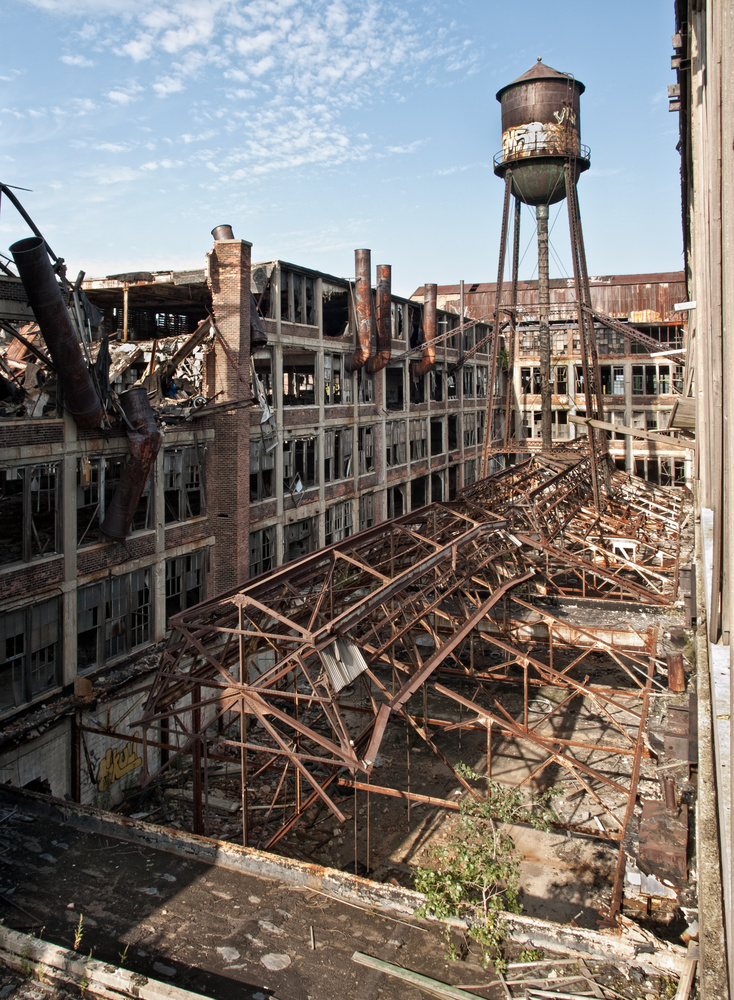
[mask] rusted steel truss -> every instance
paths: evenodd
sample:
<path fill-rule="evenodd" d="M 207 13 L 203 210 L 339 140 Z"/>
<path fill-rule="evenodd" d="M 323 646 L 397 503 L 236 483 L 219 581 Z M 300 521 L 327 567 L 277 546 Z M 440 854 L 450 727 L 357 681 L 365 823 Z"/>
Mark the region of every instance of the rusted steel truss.
<path fill-rule="evenodd" d="M 453 503 L 432 505 L 367 530 L 178 615 L 142 716 L 143 743 L 158 750 L 159 767 L 144 753 L 146 783 L 164 778 L 180 762 L 193 762 L 193 828 L 206 831 L 209 769 L 219 763 L 237 771 L 241 791 L 243 843 L 273 848 L 316 805 L 326 806 L 340 824 L 346 820 L 336 793 L 343 787 L 439 805 L 443 802 L 428 789 L 393 788 L 372 778 L 389 725 L 398 725 L 421 738 L 469 795 L 481 792 L 457 770 L 450 733 L 487 731 L 487 774 L 497 753 L 516 754 L 526 763 L 519 783 L 531 787 L 558 786 L 568 801 L 580 794 L 579 805 L 559 814 L 563 827 L 621 843 L 634 805 L 644 747 L 642 736 L 649 695 L 655 680 L 655 632 L 591 628 L 564 619 L 556 598 L 592 596 L 664 604 L 674 599 L 683 504 L 680 491 L 657 488 L 617 473 L 612 480 L 612 499 L 596 512 L 588 458 L 569 456 L 528 460 L 474 485 Z"/>

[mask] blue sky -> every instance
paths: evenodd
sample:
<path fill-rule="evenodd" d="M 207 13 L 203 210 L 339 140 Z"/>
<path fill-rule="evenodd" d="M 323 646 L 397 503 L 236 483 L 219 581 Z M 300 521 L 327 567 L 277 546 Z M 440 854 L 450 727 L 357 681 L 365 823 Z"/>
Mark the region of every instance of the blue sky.
<path fill-rule="evenodd" d="M 502 146 L 497 90 L 528 69 L 540 55 L 549 66 L 573 74 L 587 86 L 581 102 L 582 141 L 592 149 L 592 169 L 579 180 L 579 194 L 589 269 L 593 275 L 681 269 L 682 263 L 677 116 L 668 110 L 673 0 L 572 0 L 561 6 L 537 0 L 392 0 L 3 0 L 0 10 L 3 63 L 0 69 L 0 181 L 32 189 L 18 194 L 56 253 L 92 277 L 132 269 L 202 267 L 213 225 L 229 222 L 238 236 L 252 241 L 254 260 L 283 259 L 344 276 L 353 275 L 353 248 L 370 247 L 374 263 L 392 263 L 394 291 L 408 295 L 421 283 L 495 280 L 503 183 L 492 173 L 492 155 Z M 561 264 L 551 262 L 551 276 L 570 273 L 565 205 L 551 209 L 552 244 Z M 5 199 L 0 214 L 0 253 L 28 230 Z M 523 259 L 523 277 L 532 277 L 536 263 L 531 245 Z M 532 222 L 526 211 L 522 245 L 533 242 Z"/>

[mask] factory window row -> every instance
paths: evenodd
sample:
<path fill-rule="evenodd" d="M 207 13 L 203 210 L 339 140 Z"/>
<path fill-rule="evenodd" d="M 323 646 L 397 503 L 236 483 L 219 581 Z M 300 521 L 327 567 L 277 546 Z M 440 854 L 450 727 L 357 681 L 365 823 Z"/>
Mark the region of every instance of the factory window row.
<path fill-rule="evenodd" d="M 3 539 L 0 551 L 0 564 L 24 562 L 61 552 L 61 463 L 0 467 L 0 535 Z M 119 486 L 128 458 L 122 454 L 114 456 L 79 457 L 76 469 L 76 525 L 77 545 L 81 547 L 104 541 L 101 526 L 112 499 Z M 163 458 L 163 520 L 166 525 L 201 516 L 205 511 L 205 502 L 202 457 L 197 447 L 166 448 Z M 132 532 L 152 528 L 152 473 L 144 488 L 133 517 Z"/>
<path fill-rule="evenodd" d="M 459 420 L 462 430 L 464 447 L 473 448 L 481 444 L 484 438 L 485 410 L 474 410 L 467 413 L 386 421 L 384 425 L 385 438 L 384 459 L 386 468 L 394 468 L 459 449 Z M 354 450 L 354 429 L 349 426 L 341 428 L 325 428 L 320 434 L 310 433 L 293 434 L 282 440 L 283 489 L 296 497 L 304 490 L 316 486 L 322 481 L 327 484 L 351 478 L 355 475 Z M 274 440 L 252 437 L 250 444 L 250 501 L 254 503 L 277 496 L 276 470 L 278 443 Z M 378 425 L 358 426 L 356 438 L 357 452 L 356 473 L 361 476 L 374 472 L 376 468 L 376 436 L 382 432 Z M 323 473 L 318 472 L 323 458 Z"/>
<path fill-rule="evenodd" d="M 102 667 L 149 644 L 153 638 L 153 605 L 152 566 L 125 574 L 112 576 L 78 588 L 76 594 L 77 644 L 77 670 L 80 674 Z M 0 614 L 0 712 L 21 706 L 60 686 L 62 681 L 62 598 L 53 598 Z M 204 578 L 207 554 L 204 549 L 168 560 L 165 564 L 165 602 L 166 618 L 198 603 L 204 598 Z"/>
<path fill-rule="evenodd" d="M 629 383 L 632 395 L 661 395 L 683 392 L 684 366 L 667 364 L 626 365 L 600 365 L 601 389 L 603 395 L 624 396 Z M 525 395 L 540 395 L 542 387 L 540 366 L 527 366 L 521 368 L 520 375 L 521 392 Z M 562 364 L 551 366 L 551 390 L 553 394 L 566 395 L 569 390 L 569 365 Z M 576 364 L 571 366 L 573 377 L 573 392 L 578 395 L 584 392 L 583 365 Z"/>
<path fill-rule="evenodd" d="M 255 355 L 255 386 L 258 394 L 269 407 L 297 408 L 317 405 L 322 398 L 324 406 L 349 405 L 356 401 L 361 404 L 373 404 L 375 397 L 375 377 L 362 368 L 356 372 L 356 378 L 346 369 L 351 355 L 328 352 L 322 356 L 313 350 L 284 347 L 282 355 L 282 381 L 279 392 L 274 375 L 272 358 L 263 349 Z M 486 398 L 488 385 L 488 365 L 464 365 L 459 373 L 447 373 L 444 365 L 438 363 L 428 374 L 416 376 L 408 361 L 393 362 L 385 370 L 385 405 L 388 410 L 405 410 L 407 400 L 410 405 L 458 400 L 460 386 L 462 399 Z M 495 393 L 501 390 L 499 371 L 495 383 Z"/>

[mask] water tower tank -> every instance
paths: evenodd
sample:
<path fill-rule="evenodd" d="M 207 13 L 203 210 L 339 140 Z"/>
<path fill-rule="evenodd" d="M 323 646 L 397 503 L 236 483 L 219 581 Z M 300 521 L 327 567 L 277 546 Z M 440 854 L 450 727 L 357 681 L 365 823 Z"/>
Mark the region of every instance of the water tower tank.
<path fill-rule="evenodd" d="M 564 164 L 571 161 L 574 184 L 580 173 L 589 168 L 589 149 L 580 143 L 580 124 L 579 99 L 585 88 L 582 83 L 545 65 L 539 60 L 528 72 L 501 89 L 496 95 L 502 109 L 502 151 L 495 156 L 494 167 L 496 175 L 503 176 L 508 168 L 512 168 L 513 194 L 528 205 L 552 204 L 565 198 Z"/>

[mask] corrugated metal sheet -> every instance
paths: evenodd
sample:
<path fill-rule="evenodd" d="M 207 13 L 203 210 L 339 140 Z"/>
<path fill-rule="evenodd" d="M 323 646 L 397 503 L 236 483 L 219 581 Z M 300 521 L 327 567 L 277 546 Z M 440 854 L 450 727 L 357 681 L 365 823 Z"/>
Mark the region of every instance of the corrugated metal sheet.
<path fill-rule="evenodd" d="M 338 638 L 320 652 L 321 659 L 327 674 L 337 693 L 351 683 L 367 669 L 367 665 L 358 647 L 346 639 Z"/>
<path fill-rule="evenodd" d="M 681 322 L 681 314 L 674 311 L 674 304 L 688 298 L 683 271 L 647 274 L 602 276 L 590 277 L 592 304 L 597 311 L 619 318 L 629 318 L 632 313 L 646 311 L 657 314 L 661 322 Z M 465 282 L 465 304 L 467 316 L 471 318 L 487 317 L 493 315 L 495 296 L 495 283 L 478 283 L 474 285 Z M 573 279 L 552 279 L 550 283 L 551 304 L 572 306 L 576 300 Z M 459 312 L 459 285 L 447 285 L 438 287 L 438 305 L 440 309 Z M 520 281 L 518 288 L 518 304 L 522 306 L 537 303 L 537 281 Z M 422 295 L 422 289 L 417 289 L 413 296 Z"/>

